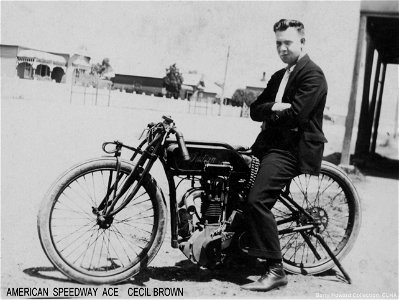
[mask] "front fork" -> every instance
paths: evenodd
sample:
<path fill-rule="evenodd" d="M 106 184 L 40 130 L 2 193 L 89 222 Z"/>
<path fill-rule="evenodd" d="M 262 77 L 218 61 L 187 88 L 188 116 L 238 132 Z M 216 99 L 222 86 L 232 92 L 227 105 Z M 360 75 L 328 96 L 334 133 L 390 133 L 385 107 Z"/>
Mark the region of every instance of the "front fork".
<path fill-rule="evenodd" d="M 116 168 L 117 172 L 115 181 L 112 185 L 113 177 L 112 172 L 108 180 L 107 192 L 104 198 L 98 207 L 93 207 L 92 210 L 93 214 L 97 215 L 97 223 L 102 228 L 109 228 L 113 220 L 113 216 L 126 206 L 136 194 L 140 187 L 143 179 L 147 173 L 148 173 L 158 156 L 156 154 L 159 148 L 160 140 L 158 142 L 151 150 L 151 147 L 147 147 L 146 151 L 141 150 L 141 147 L 145 144 L 144 140 L 137 149 L 135 148 L 124 145 L 118 141 L 110 143 L 104 143 L 103 148 L 104 151 L 109 154 L 114 154 L 116 161 Z M 160 160 L 164 168 L 168 183 L 170 202 L 171 230 L 171 246 L 174 248 L 178 248 L 177 220 L 177 211 L 176 188 L 173 175 L 167 166 L 165 161 L 161 155 Z M 141 156 L 137 164 L 128 177 L 119 192 L 117 192 L 119 182 L 123 175 L 120 171 L 121 165 L 120 159 L 122 146 L 134 151 L 134 153 L 130 160 L 133 161 L 139 154 Z M 115 206 L 118 201 L 128 190 L 137 179 L 139 179 L 134 189 L 120 206 L 115 211 Z M 116 144 L 115 150 L 111 151 L 106 150 L 105 147 L 109 144 Z M 145 168 L 144 167 L 147 161 L 147 164 Z"/>
<path fill-rule="evenodd" d="M 108 180 L 107 192 L 103 199 L 98 207 L 93 207 L 92 209 L 93 213 L 97 215 L 97 223 L 102 228 L 109 228 L 114 216 L 126 206 L 133 198 L 137 193 L 141 186 L 144 179 L 149 172 L 158 157 L 156 154 L 160 146 L 159 136 L 151 143 L 148 146 L 143 152 L 140 147 L 145 143 L 141 143 L 138 149 L 124 145 L 117 141 L 112 143 L 116 145 L 115 150 L 111 151 L 106 151 L 104 145 L 103 148 L 107 153 L 114 153 L 116 160 L 116 177 L 114 183 L 112 183 L 113 179 L 113 174 L 112 171 Z M 141 155 L 136 165 L 124 182 L 119 191 L 118 190 L 118 184 L 123 175 L 121 172 L 121 163 L 120 159 L 122 146 L 135 151 L 131 159 L 132 161 L 139 153 Z M 118 207 L 115 209 L 116 205 L 120 200 L 132 187 L 134 186 L 132 190 Z"/>

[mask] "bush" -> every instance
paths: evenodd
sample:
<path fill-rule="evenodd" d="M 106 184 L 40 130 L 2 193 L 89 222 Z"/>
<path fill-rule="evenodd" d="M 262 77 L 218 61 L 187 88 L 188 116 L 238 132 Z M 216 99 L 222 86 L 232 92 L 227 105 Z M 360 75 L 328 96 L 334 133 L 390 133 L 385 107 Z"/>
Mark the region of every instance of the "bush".
<path fill-rule="evenodd" d="M 250 91 L 243 89 L 237 89 L 234 93 L 231 100 L 231 105 L 233 106 L 237 106 L 242 107 L 244 102 L 249 106 L 256 100 L 256 95 L 251 91 Z"/>

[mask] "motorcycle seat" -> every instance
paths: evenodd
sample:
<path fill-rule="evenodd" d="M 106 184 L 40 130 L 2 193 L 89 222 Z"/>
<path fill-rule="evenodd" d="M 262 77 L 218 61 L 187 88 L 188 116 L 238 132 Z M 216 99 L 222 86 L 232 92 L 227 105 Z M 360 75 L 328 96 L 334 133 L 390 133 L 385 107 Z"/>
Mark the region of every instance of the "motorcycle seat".
<path fill-rule="evenodd" d="M 248 167 L 251 168 L 252 158 L 252 149 L 248 147 L 246 147 L 239 145 L 234 145 L 233 147 L 241 156 L 245 162 Z"/>
<path fill-rule="evenodd" d="M 252 155 L 252 150 L 251 148 L 239 145 L 234 145 L 233 147 L 236 151 L 240 153 L 240 154 L 249 155 L 249 156 Z"/>

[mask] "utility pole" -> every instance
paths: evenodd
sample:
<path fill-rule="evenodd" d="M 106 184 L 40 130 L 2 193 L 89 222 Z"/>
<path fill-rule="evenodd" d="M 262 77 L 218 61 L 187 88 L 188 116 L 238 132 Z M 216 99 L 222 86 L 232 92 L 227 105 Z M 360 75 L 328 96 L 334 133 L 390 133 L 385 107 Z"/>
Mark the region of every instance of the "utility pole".
<path fill-rule="evenodd" d="M 399 123 L 398 122 L 399 105 L 399 93 L 397 96 L 396 106 L 395 115 L 394 132 L 393 130 L 394 134 L 393 135 L 395 139 L 396 139 L 398 132 Z"/>
<path fill-rule="evenodd" d="M 226 80 L 228 65 L 229 60 L 229 56 L 230 46 L 228 46 L 227 58 L 226 63 L 224 76 L 224 80 L 223 82 L 221 95 L 219 109 L 218 116 L 222 115 L 221 114 L 222 102 L 224 102 L 224 95 Z"/>

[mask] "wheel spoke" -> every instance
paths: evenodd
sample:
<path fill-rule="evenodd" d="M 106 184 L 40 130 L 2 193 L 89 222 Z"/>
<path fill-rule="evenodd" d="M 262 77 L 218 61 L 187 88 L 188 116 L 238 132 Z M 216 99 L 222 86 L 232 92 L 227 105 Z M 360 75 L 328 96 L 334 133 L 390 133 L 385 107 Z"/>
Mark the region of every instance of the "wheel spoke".
<path fill-rule="evenodd" d="M 293 200 L 303 208 L 320 225 L 319 229 L 321 234 L 329 247 L 337 255 L 345 248 L 348 242 L 348 238 L 352 233 L 353 222 L 351 222 L 353 215 L 350 201 L 355 201 L 352 195 L 348 195 L 342 185 L 341 181 L 337 181 L 329 172 L 322 171 L 319 176 L 314 176 L 307 174 L 303 174 L 296 177 L 292 180 L 289 189 L 289 194 Z M 333 261 L 319 241 L 305 232 L 293 232 L 280 235 L 280 241 L 283 258 L 286 265 L 289 266 L 289 270 L 300 273 L 304 269 L 313 272 L 313 268 L 316 270 L 324 268 L 334 265 Z M 282 230 L 310 224 L 308 218 L 298 211 L 298 217 L 289 224 L 283 221 L 293 216 L 291 211 L 285 206 L 283 202 L 278 202 L 282 204 L 274 207 L 273 212 L 278 222 L 278 231 Z"/>
<path fill-rule="evenodd" d="M 144 254 L 152 246 L 154 232 L 157 228 L 154 223 L 156 219 L 153 199 L 149 196 L 145 182 L 135 196 L 125 208 L 115 215 L 113 219 L 98 220 L 96 214 L 92 212 L 92 207 L 97 207 L 104 198 L 108 191 L 108 180 L 111 174 L 115 174 L 115 169 L 106 167 L 93 170 L 83 174 L 73 179 L 60 191 L 59 196 L 52 207 L 50 228 L 55 250 L 64 262 L 80 272 L 94 276 L 105 276 L 102 274 L 118 274 L 125 270 L 129 270 L 145 258 Z M 118 190 L 126 183 L 129 173 L 121 169 L 122 173 L 119 177 Z M 135 186 L 130 186 L 120 200 L 123 204 Z M 115 186 L 116 178 L 112 178 L 111 186 Z"/>

